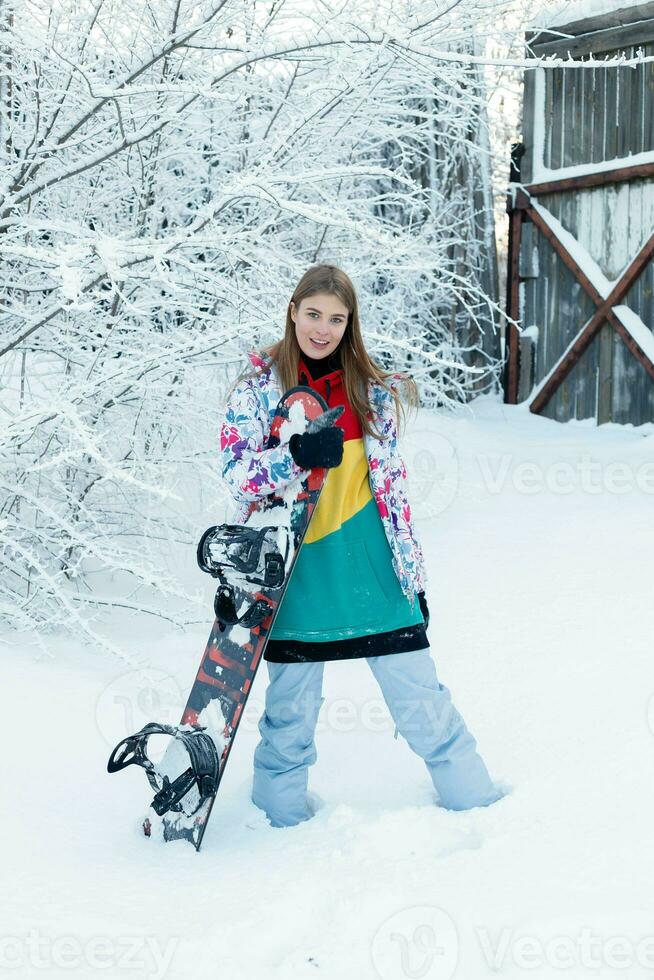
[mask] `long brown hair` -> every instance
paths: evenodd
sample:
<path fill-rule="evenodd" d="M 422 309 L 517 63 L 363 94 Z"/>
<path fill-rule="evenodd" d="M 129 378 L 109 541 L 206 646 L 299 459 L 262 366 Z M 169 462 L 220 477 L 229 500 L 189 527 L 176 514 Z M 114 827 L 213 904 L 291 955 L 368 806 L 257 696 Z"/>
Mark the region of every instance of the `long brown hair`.
<path fill-rule="evenodd" d="M 260 351 L 266 358 L 265 366 L 243 374 L 236 381 L 257 376 L 274 365 L 284 391 L 298 384 L 299 357 L 303 353 L 298 343 L 290 307 L 292 301 L 298 310 L 303 300 L 318 293 L 326 293 L 338 297 L 349 312 L 346 329 L 337 349 L 340 353 L 344 385 L 348 400 L 358 418 L 365 433 L 379 439 L 386 438 L 373 428 L 368 417 L 373 412 L 368 396 L 368 380 L 375 380 L 393 395 L 399 431 L 401 417 L 406 424 L 406 415 L 399 395 L 385 381 L 396 372 L 386 371 L 373 361 L 366 351 L 361 332 L 356 291 L 350 279 L 344 271 L 333 265 L 320 264 L 309 268 L 297 284 L 287 308 L 284 337 Z M 401 373 L 400 380 L 406 388 L 408 404 L 417 408 L 420 403 L 418 388 L 414 380 L 407 373 Z"/>

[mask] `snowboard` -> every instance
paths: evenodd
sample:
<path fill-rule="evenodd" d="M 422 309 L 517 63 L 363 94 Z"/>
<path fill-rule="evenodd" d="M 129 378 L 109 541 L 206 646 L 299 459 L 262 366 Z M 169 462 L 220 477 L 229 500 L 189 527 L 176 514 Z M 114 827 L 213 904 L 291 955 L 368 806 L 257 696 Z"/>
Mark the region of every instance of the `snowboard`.
<path fill-rule="evenodd" d="M 198 566 L 220 580 L 214 604 L 216 617 L 179 726 L 150 723 L 139 732 L 122 740 L 113 751 L 107 767 L 111 773 L 134 763 L 142 766 L 156 795 L 142 824 L 145 835 L 151 837 L 155 828 L 165 841 L 185 839 L 199 850 L 252 685 L 328 472 L 322 467 L 308 471 L 304 480 L 294 480 L 279 494 L 271 494 L 253 502 L 245 524 L 208 527 L 198 544 Z M 305 385 L 289 389 L 277 405 L 265 449 L 287 443 L 295 432 L 316 431 L 333 424 L 343 411 L 342 405 L 329 408 L 320 394 Z M 172 736 L 162 757 L 156 763 L 148 755 L 148 740 L 154 735 Z"/>

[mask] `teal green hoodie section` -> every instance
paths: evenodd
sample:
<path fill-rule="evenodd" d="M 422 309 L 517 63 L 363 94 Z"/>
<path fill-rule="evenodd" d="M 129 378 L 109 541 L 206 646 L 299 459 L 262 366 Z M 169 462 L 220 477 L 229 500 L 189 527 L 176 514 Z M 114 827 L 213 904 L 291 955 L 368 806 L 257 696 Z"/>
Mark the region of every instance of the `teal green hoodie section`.
<path fill-rule="evenodd" d="M 338 530 L 301 548 L 271 633 L 271 638 L 313 641 L 328 641 L 388 631 L 424 622 L 418 600 L 412 612 L 392 566 L 392 555 L 375 502 L 372 498 L 357 514 L 343 523 Z"/>

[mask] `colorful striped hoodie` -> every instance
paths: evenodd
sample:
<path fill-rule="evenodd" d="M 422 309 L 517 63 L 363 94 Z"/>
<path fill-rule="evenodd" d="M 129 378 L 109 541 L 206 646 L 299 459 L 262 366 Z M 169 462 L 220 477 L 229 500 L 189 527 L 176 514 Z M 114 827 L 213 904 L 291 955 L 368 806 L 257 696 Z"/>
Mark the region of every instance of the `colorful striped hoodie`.
<path fill-rule="evenodd" d="M 418 602 L 412 609 L 394 571 L 391 551 L 370 486 L 368 466 L 360 421 L 348 401 L 337 351 L 326 361 L 300 356 L 298 383 L 308 385 L 320 393 L 330 407 L 342 404 L 344 411 L 337 423 L 344 431 L 343 458 L 339 466 L 330 468 L 319 500 L 270 635 L 265 658 L 274 662 L 319 661 L 365 657 L 428 647 L 423 617 Z"/>
<path fill-rule="evenodd" d="M 347 399 L 341 371 L 334 360 L 322 364 L 314 358 L 301 358 L 298 381 L 318 390 L 330 406 L 340 404 L 346 408 L 338 423 L 344 431 L 344 452 L 341 464 L 330 469 L 316 510 L 274 624 L 265 657 L 274 662 L 316 661 L 372 656 L 425 648 L 428 644 L 423 618 L 414 593 L 425 586 L 422 554 L 410 522 L 410 509 L 404 498 L 401 482 L 406 470 L 396 454 L 393 458 L 400 468 L 396 487 L 378 482 L 391 473 L 384 458 L 370 452 L 370 437 L 363 436 L 361 426 Z M 241 433 L 246 419 L 229 408 L 221 433 L 221 446 L 228 458 L 224 471 L 229 471 L 229 458 L 239 451 L 234 425 L 238 420 Z M 413 549 L 399 567 L 395 536 L 390 536 L 386 524 L 399 534 L 399 515 L 409 520 L 409 540 Z M 404 570 L 417 558 L 420 563 L 411 588 Z M 384 446 L 396 450 L 396 438 L 393 431 Z M 270 458 L 266 471 L 273 477 L 276 461 Z M 388 431 L 385 413 L 375 421 Z M 402 503 L 400 514 L 396 513 L 396 495 Z"/>

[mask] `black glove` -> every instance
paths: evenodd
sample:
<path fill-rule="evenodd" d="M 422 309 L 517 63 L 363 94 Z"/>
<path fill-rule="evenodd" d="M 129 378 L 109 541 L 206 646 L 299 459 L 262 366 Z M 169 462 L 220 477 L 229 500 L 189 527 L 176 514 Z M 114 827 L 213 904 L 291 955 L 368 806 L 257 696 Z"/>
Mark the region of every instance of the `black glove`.
<path fill-rule="evenodd" d="M 421 590 L 418 595 L 421 611 L 423 615 L 425 628 L 427 628 L 429 621 L 430 616 L 427 602 L 425 592 Z"/>
<path fill-rule="evenodd" d="M 337 466 L 342 462 L 343 451 L 344 430 L 338 426 L 330 426 L 314 433 L 305 432 L 292 434 L 288 445 L 296 463 L 301 467 L 308 470 L 318 467 L 332 467 Z"/>

